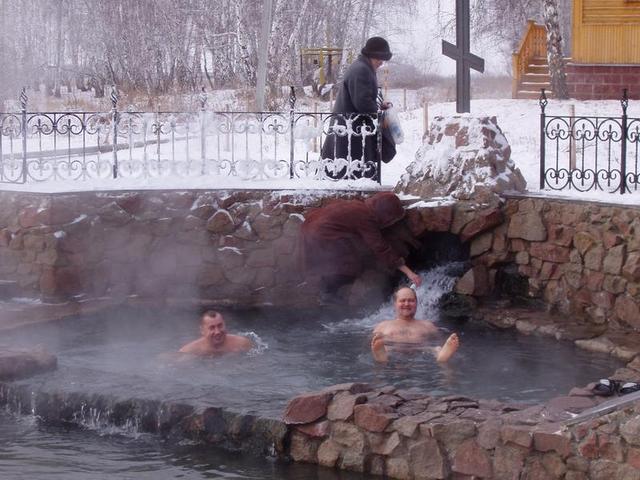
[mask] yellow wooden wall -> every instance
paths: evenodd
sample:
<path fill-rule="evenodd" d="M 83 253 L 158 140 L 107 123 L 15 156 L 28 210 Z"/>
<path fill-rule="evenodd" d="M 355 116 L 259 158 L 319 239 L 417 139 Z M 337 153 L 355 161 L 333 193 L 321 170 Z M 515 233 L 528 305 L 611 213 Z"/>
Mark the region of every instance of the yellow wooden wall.
<path fill-rule="evenodd" d="M 640 0 L 574 0 L 573 5 L 572 60 L 575 63 L 593 63 L 640 64 Z"/>

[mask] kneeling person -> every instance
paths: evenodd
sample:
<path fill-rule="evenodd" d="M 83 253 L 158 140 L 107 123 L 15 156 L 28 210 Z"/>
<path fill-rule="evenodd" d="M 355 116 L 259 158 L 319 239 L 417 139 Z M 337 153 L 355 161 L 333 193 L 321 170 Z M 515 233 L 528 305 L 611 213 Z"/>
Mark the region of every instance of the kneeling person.
<path fill-rule="evenodd" d="M 374 328 L 371 346 L 373 357 L 378 362 L 388 362 L 388 348 L 385 342 L 403 345 L 417 346 L 422 344 L 430 338 L 438 334 L 438 329 L 430 322 L 414 319 L 417 308 L 417 294 L 412 288 L 403 287 L 394 292 L 394 304 L 396 312 L 396 319 L 383 321 Z M 447 362 L 459 347 L 458 335 L 453 332 L 442 346 L 434 349 L 434 353 L 438 362 Z"/>
<path fill-rule="evenodd" d="M 224 318 L 218 311 L 209 310 L 202 314 L 200 328 L 200 338 L 185 345 L 178 352 L 183 353 L 205 356 L 215 355 L 234 352 L 245 352 L 253 348 L 253 343 L 247 338 L 243 336 L 227 334 Z"/>

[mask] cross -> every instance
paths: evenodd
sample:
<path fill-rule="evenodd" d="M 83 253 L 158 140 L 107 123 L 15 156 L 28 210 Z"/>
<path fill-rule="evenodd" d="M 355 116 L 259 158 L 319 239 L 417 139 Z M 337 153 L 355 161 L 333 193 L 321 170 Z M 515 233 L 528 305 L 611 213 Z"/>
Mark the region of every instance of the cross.
<path fill-rule="evenodd" d="M 458 113 L 470 112 L 470 67 L 480 72 L 484 72 L 484 59 L 470 53 L 470 17 L 469 0 L 456 0 L 456 46 L 446 41 L 442 40 L 442 53 L 456 61 L 456 109 Z"/>

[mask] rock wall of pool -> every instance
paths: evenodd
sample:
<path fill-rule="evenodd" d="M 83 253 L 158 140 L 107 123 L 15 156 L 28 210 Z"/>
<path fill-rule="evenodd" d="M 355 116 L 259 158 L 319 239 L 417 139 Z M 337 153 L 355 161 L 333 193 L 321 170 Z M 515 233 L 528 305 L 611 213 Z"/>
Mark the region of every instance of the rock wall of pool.
<path fill-rule="evenodd" d="M 595 396 L 589 383 L 604 377 L 629 382 L 640 379 L 639 337 L 640 247 L 635 234 L 637 209 L 514 196 L 490 206 L 463 202 L 406 200 L 408 226 L 427 248 L 440 235 L 454 236 L 466 250 L 450 292 L 467 307 L 461 316 L 439 318 L 435 302 L 423 305 L 423 315 L 436 321 L 443 334 L 459 331 L 463 346 L 448 368 L 441 368 L 428 355 L 376 366 L 368 353 L 368 338 L 375 323 L 389 316 L 388 290 L 394 279 L 373 269 L 355 286 L 345 306 L 322 306 L 315 287 L 300 276 L 295 253 L 298 230 L 307 210 L 333 198 L 337 193 L 175 191 L 171 192 L 101 192 L 47 195 L 0 192 L 0 296 L 5 298 L 0 319 L 3 346 L 27 349 L 38 343 L 57 355 L 57 369 L 40 357 L 29 360 L 20 352 L 0 354 L 0 405 L 51 422 L 69 422 L 88 428 L 114 427 L 150 432 L 178 441 L 185 438 L 237 450 L 395 478 L 640 478 L 640 425 L 636 394 L 609 397 Z M 206 304 L 227 310 L 233 329 L 252 336 L 258 348 L 245 357 L 183 363 L 171 360 L 171 353 L 197 334 L 197 309 Z M 433 302 L 427 293 L 441 283 L 438 271 L 419 296 Z M 8 373 L 17 365 L 25 369 L 23 377 Z M 496 291 L 509 295 L 496 301 Z M 364 195 L 345 191 L 344 197 Z"/>

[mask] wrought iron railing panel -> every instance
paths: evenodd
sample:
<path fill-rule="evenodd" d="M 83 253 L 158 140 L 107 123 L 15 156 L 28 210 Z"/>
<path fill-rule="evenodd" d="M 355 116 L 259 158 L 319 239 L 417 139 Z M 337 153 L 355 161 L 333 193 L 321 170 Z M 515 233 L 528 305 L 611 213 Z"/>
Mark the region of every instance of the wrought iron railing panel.
<path fill-rule="evenodd" d="M 540 131 L 540 188 L 556 190 L 572 189 L 582 192 L 597 191 L 626 193 L 637 190 L 640 176 L 638 161 L 640 137 L 640 119 L 628 118 L 626 113 L 628 102 L 625 89 L 622 100 L 622 117 L 582 116 L 552 116 L 545 113 L 547 101 L 544 89 L 540 101 L 541 110 Z"/>
<path fill-rule="evenodd" d="M 291 111 L 285 112 L 214 112 L 205 110 L 206 98 L 197 112 L 146 112 L 117 110 L 117 95 L 112 94 L 113 109 L 109 112 L 26 112 L 26 99 L 21 113 L 0 113 L 0 182 L 18 183 L 95 180 L 115 178 L 143 179 L 165 177 L 231 176 L 246 180 L 290 179 L 303 178 L 336 181 L 363 177 L 380 181 L 380 164 L 377 150 L 378 114 L 339 114 Z M 328 138 L 335 149 L 323 148 Z"/>

